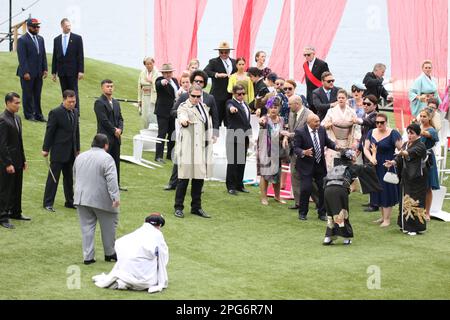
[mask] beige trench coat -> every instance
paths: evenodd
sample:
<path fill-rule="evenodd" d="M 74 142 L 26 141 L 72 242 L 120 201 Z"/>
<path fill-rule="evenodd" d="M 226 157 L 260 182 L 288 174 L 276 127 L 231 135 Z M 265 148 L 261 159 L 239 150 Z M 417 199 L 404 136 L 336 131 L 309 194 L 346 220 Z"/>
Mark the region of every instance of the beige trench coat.
<path fill-rule="evenodd" d="M 179 124 L 185 120 L 191 122 L 187 128 L 181 126 L 177 136 L 175 150 L 176 148 L 176 160 L 178 164 L 178 179 L 204 179 L 212 176 L 212 164 L 213 144 L 212 140 L 213 134 L 212 118 L 209 112 L 210 108 L 206 105 L 202 104 L 208 119 L 208 130 L 206 131 L 201 115 L 197 109 L 191 103 L 189 99 L 178 107 L 177 114 L 177 120 Z"/>

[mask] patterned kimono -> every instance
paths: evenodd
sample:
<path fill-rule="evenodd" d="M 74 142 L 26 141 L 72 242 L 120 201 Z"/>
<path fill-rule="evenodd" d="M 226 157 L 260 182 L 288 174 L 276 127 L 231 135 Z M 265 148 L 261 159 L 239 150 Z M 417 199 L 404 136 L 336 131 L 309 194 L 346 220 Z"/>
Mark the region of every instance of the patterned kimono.
<path fill-rule="evenodd" d="M 438 87 L 437 83 L 435 79 L 429 77 L 423 73 L 417 78 L 412 85 L 409 91 L 409 97 L 412 116 L 416 117 L 426 106 L 428 102 L 422 102 L 416 97 L 423 94 L 432 95 L 438 102 L 440 105 L 441 101 L 438 92 Z"/>
<path fill-rule="evenodd" d="M 333 124 L 332 128 L 326 131 L 330 139 L 335 142 L 337 147 L 357 149 L 361 135 L 360 126 L 354 125 L 352 119 L 357 116 L 354 110 L 347 105 L 344 111 L 338 106 L 330 108 L 322 122 L 322 126 L 330 122 Z M 334 165 L 334 159 L 338 157 L 339 153 L 333 150 L 328 149 L 326 152 L 327 169 L 330 170 Z"/>

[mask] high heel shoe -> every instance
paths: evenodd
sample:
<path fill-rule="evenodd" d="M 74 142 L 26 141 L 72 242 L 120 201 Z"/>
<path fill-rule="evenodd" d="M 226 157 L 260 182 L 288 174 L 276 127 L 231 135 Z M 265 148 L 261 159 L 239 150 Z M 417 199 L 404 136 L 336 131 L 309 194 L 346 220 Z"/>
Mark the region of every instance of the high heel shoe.
<path fill-rule="evenodd" d="M 269 204 L 267 199 L 261 199 L 261 204 L 265 206 L 268 206 Z"/>

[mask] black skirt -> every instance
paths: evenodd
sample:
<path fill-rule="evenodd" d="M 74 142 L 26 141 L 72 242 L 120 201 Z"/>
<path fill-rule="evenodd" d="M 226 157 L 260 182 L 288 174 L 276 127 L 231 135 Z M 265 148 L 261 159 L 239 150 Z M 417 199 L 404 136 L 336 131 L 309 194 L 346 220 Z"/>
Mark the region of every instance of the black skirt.
<path fill-rule="evenodd" d="M 346 238 L 353 238 L 353 232 L 352 227 L 349 220 L 349 192 L 348 188 L 341 186 L 327 186 L 324 191 L 324 196 L 325 208 L 327 213 L 328 219 L 327 227 L 325 236 L 335 238 L 339 236 Z"/>

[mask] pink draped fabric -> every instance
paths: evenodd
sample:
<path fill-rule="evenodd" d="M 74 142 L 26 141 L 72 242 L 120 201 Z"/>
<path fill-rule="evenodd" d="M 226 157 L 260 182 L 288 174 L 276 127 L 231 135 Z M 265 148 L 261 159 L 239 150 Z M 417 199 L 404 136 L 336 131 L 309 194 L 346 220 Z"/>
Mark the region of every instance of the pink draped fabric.
<path fill-rule="evenodd" d="M 180 75 L 187 67 L 190 60 L 197 57 L 197 31 L 208 0 L 189 0 L 177 1 L 155 0 L 155 8 L 154 12 L 155 20 L 154 32 L 155 36 L 155 55 L 156 65 L 160 68 L 163 63 L 171 63 L 176 70 L 175 74 Z"/>
<path fill-rule="evenodd" d="M 448 64 L 448 0 L 388 0 L 389 23 L 391 42 L 391 60 L 392 76 L 395 80 L 394 85 L 394 109 L 397 128 L 402 129 L 410 123 L 412 117 L 408 97 L 408 91 L 412 83 L 422 73 L 421 66 L 423 61 L 429 59 L 433 61 L 433 77 L 438 78 L 439 91 L 443 93 L 446 85 Z M 404 116 L 402 122 L 402 111 Z"/>
<path fill-rule="evenodd" d="M 247 60 L 247 65 L 250 66 L 253 59 L 252 55 L 255 45 L 256 38 L 266 9 L 268 0 L 233 0 L 234 37 L 234 43 L 236 50 L 236 57 L 243 57 Z"/>
<path fill-rule="evenodd" d="M 295 0 L 295 21 L 294 30 L 295 34 L 294 47 L 295 56 L 294 59 L 294 76 L 296 81 L 303 81 L 304 77 L 303 64 L 305 60 L 303 56 L 303 48 L 308 45 L 313 45 L 316 49 L 316 56 L 321 59 L 325 59 L 328 53 L 342 17 L 346 4 L 347 0 Z M 269 64 L 270 68 L 282 77 L 289 77 L 290 28 L 290 12 L 291 0 L 285 0 L 279 25 Z"/>

